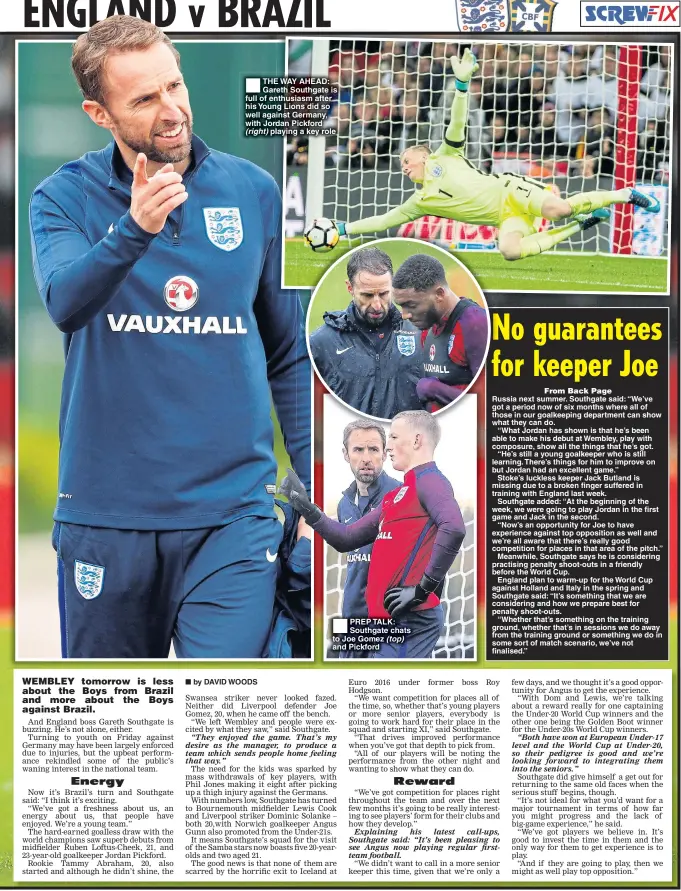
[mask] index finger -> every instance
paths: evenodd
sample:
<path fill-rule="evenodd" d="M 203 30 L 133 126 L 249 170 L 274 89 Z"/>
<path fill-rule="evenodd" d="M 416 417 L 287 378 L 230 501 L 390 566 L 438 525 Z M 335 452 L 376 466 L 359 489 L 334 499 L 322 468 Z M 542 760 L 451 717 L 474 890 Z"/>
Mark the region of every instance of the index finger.
<path fill-rule="evenodd" d="M 174 171 L 174 164 L 169 162 L 162 167 L 158 169 L 154 175 L 162 174 Z"/>
<path fill-rule="evenodd" d="M 133 170 L 133 185 L 143 185 L 148 182 L 147 173 L 147 159 L 145 153 L 138 153 Z"/>

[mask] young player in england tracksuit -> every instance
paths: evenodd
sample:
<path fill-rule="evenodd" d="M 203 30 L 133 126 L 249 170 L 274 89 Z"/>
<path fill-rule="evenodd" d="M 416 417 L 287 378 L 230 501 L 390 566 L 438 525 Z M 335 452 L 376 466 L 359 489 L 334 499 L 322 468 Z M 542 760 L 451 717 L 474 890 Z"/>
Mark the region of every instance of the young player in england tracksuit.
<path fill-rule="evenodd" d="M 371 656 L 382 659 L 429 658 L 443 630 L 443 614 L 440 598 L 445 578 L 465 538 L 465 526 L 450 483 L 439 470 L 432 458 L 440 436 L 438 421 L 426 411 L 402 412 L 393 419 L 387 449 L 395 469 L 404 471 L 404 485 L 384 497 L 381 505 L 353 524 L 344 525 L 331 519 L 310 502 L 299 480 L 290 469 L 280 488 L 317 533 L 339 551 L 346 551 L 374 542 L 366 591 L 368 617 L 379 620 L 392 619 L 395 625 L 409 629 L 402 642 L 396 643 L 381 640 L 380 649 Z"/>
<path fill-rule="evenodd" d="M 293 464 L 308 481 L 310 470 L 310 372 L 297 293 L 280 290 L 281 202 L 272 177 L 249 162 L 210 149 L 191 132 L 191 110 L 174 47 L 155 26 L 123 15 L 100 22 L 74 44 L 73 68 L 85 97 L 83 108 L 95 122 L 111 131 L 115 142 L 64 166 L 37 187 L 30 203 L 35 278 L 50 317 L 64 334 L 65 366 L 61 406 L 59 488 L 54 539 L 57 554 L 64 657 L 135 658 L 168 656 L 171 639 L 179 658 L 254 658 L 262 654 L 271 620 L 281 527 L 272 508 L 276 472 L 270 406 L 271 393 Z"/>

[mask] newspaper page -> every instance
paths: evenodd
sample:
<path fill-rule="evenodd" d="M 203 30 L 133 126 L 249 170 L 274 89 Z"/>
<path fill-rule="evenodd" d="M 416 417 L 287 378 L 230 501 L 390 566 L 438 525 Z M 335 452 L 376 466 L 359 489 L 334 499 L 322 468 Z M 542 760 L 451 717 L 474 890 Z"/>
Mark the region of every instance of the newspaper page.
<path fill-rule="evenodd" d="M 204 887 L 678 887 L 678 679 L 679 5 L 581 0 L 434 0 L 427 20 L 410 8 L 311 0 L 123 3 L 33 0 L 4 11 L 0 36 L 0 325 L 3 467 L 5 695 L 0 806 L 2 886 Z"/>

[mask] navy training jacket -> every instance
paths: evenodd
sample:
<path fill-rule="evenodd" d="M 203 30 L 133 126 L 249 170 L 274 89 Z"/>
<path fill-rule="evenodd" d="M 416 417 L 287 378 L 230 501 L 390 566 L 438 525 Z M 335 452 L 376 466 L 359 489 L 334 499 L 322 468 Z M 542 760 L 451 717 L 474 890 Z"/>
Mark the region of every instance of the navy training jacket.
<path fill-rule="evenodd" d="M 137 530 L 178 530 L 223 525 L 245 515 L 273 517 L 273 496 L 265 490 L 276 478 L 270 391 L 294 468 L 309 488 L 311 470 L 310 366 L 305 347 L 302 312 L 297 292 L 281 290 L 281 197 L 272 177 L 248 161 L 212 150 L 194 136 L 191 163 L 183 178 L 190 197 L 170 215 L 163 230 L 155 236 L 141 229 L 129 215 L 132 176 L 114 143 L 65 165 L 39 185 L 31 198 L 30 215 L 35 279 L 49 315 L 64 334 L 65 368 L 61 400 L 59 490 L 55 520 L 79 524 Z"/>
<path fill-rule="evenodd" d="M 377 348 L 375 329 L 371 329 L 356 313 L 352 302 L 344 311 L 324 312 L 324 324 L 310 335 L 310 348 L 316 368 L 329 389 L 350 406 L 369 415 L 384 419 L 390 419 L 399 412 L 409 410 L 422 410 L 423 406 L 416 394 L 416 385 L 423 372 L 420 333 L 411 323 L 402 320 L 399 310 L 392 303 L 389 313 L 389 324 L 384 328 L 387 342 Z"/>
<path fill-rule="evenodd" d="M 365 618 L 368 614 L 365 596 L 371 552 L 373 547 L 373 542 L 348 552 L 347 557 L 347 573 L 343 593 L 341 615 L 346 618 Z M 384 496 L 403 484 L 382 471 L 378 479 L 368 487 L 368 502 L 360 508 L 356 480 L 345 490 L 337 508 L 338 521 L 345 524 L 351 524 L 381 505 Z"/>

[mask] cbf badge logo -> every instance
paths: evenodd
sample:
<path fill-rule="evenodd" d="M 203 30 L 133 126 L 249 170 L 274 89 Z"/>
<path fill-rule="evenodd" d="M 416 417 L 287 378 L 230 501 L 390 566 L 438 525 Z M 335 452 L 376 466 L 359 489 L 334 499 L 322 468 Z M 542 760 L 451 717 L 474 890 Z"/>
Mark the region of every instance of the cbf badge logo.
<path fill-rule="evenodd" d="M 459 24 L 462 31 L 506 31 L 509 23 L 508 0 L 457 0 Z"/>
<path fill-rule="evenodd" d="M 76 560 L 74 567 L 74 578 L 76 587 L 79 593 L 87 600 L 96 598 L 100 594 L 102 590 L 105 572 L 105 568 Z"/>
<path fill-rule="evenodd" d="M 203 208 L 206 230 L 209 240 L 217 247 L 226 251 L 231 251 L 235 249 L 243 242 L 243 230 L 239 207 L 227 207 L 225 208 Z"/>
<path fill-rule="evenodd" d="M 406 494 L 408 490 L 409 486 L 403 486 L 399 491 L 395 497 L 393 503 L 394 504 L 398 503 Z"/>
<path fill-rule="evenodd" d="M 172 278 L 167 282 L 164 288 L 164 299 L 167 305 L 172 309 L 179 312 L 184 312 L 194 307 L 198 301 L 199 297 L 199 289 L 197 283 L 189 277 L 184 275 L 180 275 Z"/>
<path fill-rule="evenodd" d="M 511 25 L 510 30 L 514 32 L 525 31 L 546 32 L 551 31 L 554 11 L 557 4 L 556 0 L 536 0 L 532 2 L 528 0 L 510 0 L 510 13 Z"/>
<path fill-rule="evenodd" d="M 397 334 L 397 346 L 400 353 L 406 357 L 412 356 L 415 352 L 415 336 L 408 334 Z"/>

